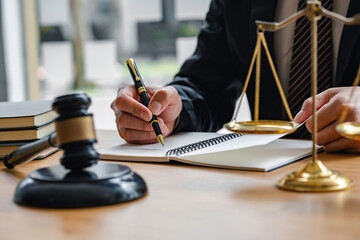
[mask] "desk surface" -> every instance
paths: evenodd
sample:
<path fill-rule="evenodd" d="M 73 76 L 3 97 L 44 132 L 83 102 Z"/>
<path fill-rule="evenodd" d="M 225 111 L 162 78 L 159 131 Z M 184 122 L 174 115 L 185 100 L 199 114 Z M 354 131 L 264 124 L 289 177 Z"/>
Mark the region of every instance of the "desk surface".
<path fill-rule="evenodd" d="M 149 193 L 145 197 L 129 203 L 100 207 L 81 209 L 43 209 L 20 206 L 12 201 L 14 190 L 19 181 L 28 175 L 30 171 L 57 163 L 61 153 L 59 152 L 45 160 L 35 161 L 8 171 L 1 163 L 0 172 L 0 239 L 150 239 L 307 239 L 357 239 L 360 234 L 360 155 L 332 154 L 321 153 L 319 157 L 330 169 L 339 171 L 355 181 L 355 186 L 347 191 L 327 193 L 298 193 L 279 190 L 274 185 L 283 176 L 304 166 L 304 160 L 267 173 L 217 169 L 182 165 L 142 163 L 124 163 L 142 176 L 148 184 Z M 101 145 L 113 145 L 122 141 L 115 132 L 101 131 L 97 134 Z"/>

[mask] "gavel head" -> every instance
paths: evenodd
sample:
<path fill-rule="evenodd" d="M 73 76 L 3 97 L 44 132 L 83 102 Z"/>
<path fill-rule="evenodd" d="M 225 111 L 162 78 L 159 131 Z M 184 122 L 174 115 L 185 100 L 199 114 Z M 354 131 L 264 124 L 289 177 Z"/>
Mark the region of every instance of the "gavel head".
<path fill-rule="evenodd" d="M 54 101 L 52 107 L 58 114 L 58 116 L 55 120 L 56 136 L 58 146 L 63 149 L 64 153 L 60 160 L 62 165 L 67 169 L 78 170 L 85 168 L 97 163 L 100 155 L 94 150 L 93 145 L 97 141 L 93 122 L 93 114 L 86 112 L 91 102 L 90 98 L 85 93 L 75 93 L 57 97 Z"/>

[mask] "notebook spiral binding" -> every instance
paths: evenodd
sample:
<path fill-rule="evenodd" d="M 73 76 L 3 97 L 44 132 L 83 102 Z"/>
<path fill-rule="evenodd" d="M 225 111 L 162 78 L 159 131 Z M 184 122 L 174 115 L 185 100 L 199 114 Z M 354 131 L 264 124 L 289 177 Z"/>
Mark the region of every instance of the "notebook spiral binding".
<path fill-rule="evenodd" d="M 232 133 L 230 134 L 222 135 L 218 137 L 216 137 L 209 139 L 182 146 L 177 148 L 171 149 L 166 152 L 166 156 L 174 155 L 178 156 L 186 153 L 201 149 L 217 144 L 236 138 L 244 135 L 245 134 Z"/>

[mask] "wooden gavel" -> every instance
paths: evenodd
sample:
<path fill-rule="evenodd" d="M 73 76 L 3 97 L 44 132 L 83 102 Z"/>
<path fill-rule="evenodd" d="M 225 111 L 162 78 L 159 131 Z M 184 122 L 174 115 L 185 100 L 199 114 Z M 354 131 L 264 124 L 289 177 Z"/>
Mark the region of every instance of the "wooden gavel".
<path fill-rule="evenodd" d="M 57 147 L 63 149 L 64 153 L 60 160 L 62 165 L 67 169 L 81 169 L 95 164 L 99 160 L 99 155 L 94 149 L 92 144 L 97 142 L 93 121 L 93 114 L 86 112 L 91 102 L 90 98 L 86 94 L 80 93 L 76 93 L 57 97 L 54 101 L 52 107 L 58 113 L 58 117 L 55 120 L 55 127 L 56 131 L 45 138 L 33 142 L 20 147 L 5 156 L 3 162 L 6 167 L 10 169 L 14 168 L 17 165 L 23 164 L 36 158 L 42 150 L 52 147 Z"/>

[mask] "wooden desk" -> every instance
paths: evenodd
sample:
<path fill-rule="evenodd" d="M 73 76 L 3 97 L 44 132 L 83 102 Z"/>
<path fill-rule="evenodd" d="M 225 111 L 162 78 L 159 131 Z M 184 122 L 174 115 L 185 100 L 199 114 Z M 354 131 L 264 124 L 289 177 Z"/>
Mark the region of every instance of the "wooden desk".
<path fill-rule="evenodd" d="M 30 171 L 57 163 L 61 153 L 59 152 L 46 160 L 36 161 L 8 170 L 1 165 L 0 170 L 0 240 L 17 239 L 155 239 L 352 239 L 358 239 L 360 234 L 360 156 L 340 154 L 319 154 L 327 167 L 341 172 L 351 178 L 356 184 L 351 190 L 331 193 L 300 193 L 283 191 L 276 188 L 275 183 L 283 176 L 304 166 L 304 160 L 268 173 L 226 170 L 179 165 L 132 163 L 124 163 L 142 176 L 147 183 L 149 191 L 147 197 L 128 203 L 109 206 L 83 209 L 42 209 L 26 207 L 15 204 L 12 200 L 15 187 L 20 180 L 28 175 Z M 98 135 L 101 144 L 115 144 L 120 141 L 116 133 L 102 131 Z"/>

